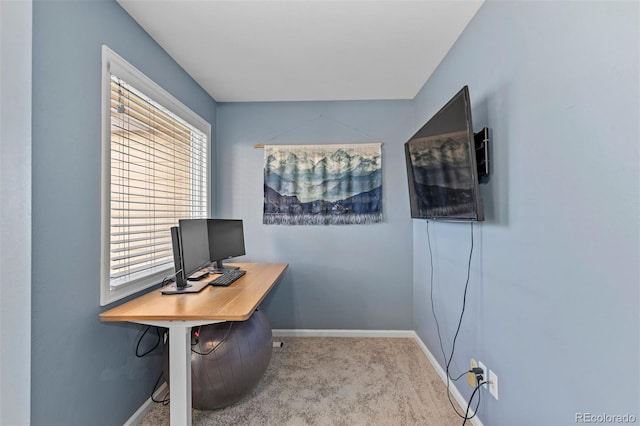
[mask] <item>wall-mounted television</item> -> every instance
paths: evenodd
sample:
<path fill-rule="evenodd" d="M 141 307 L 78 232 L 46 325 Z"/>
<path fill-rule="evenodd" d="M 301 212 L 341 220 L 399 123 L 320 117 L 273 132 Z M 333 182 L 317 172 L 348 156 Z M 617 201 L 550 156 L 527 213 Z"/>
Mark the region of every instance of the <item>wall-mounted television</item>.
<path fill-rule="evenodd" d="M 476 160 L 476 145 L 472 125 L 469 91 L 466 85 L 405 143 L 405 152 L 410 200 L 411 218 L 459 221 L 484 221 L 484 214 L 482 202 L 479 191 L 479 179 Z"/>

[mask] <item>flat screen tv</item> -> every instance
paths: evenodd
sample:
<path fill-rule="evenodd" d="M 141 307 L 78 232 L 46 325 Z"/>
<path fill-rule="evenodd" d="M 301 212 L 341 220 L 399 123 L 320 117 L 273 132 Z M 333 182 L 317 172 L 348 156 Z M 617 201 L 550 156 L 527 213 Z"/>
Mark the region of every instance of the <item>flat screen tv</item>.
<path fill-rule="evenodd" d="M 482 202 L 479 191 L 479 184 L 468 87 L 465 86 L 404 144 L 408 179 L 411 218 L 458 221 L 484 221 L 484 215 Z"/>

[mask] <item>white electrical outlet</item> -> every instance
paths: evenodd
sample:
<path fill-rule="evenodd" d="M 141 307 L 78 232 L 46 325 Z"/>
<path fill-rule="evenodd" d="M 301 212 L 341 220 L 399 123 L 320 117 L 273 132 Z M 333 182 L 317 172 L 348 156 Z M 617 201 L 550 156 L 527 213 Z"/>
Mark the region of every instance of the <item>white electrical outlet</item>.
<path fill-rule="evenodd" d="M 489 384 L 489 391 L 492 396 L 497 400 L 498 400 L 498 378 L 496 374 L 493 371 L 489 370 L 489 376 L 488 374 Z"/>
<path fill-rule="evenodd" d="M 483 371 L 483 382 L 486 382 L 488 379 L 488 371 L 484 364 L 482 362 L 478 362 L 478 367 L 482 369 Z M 483 387 L 485 387 L 484 385 Z"/>

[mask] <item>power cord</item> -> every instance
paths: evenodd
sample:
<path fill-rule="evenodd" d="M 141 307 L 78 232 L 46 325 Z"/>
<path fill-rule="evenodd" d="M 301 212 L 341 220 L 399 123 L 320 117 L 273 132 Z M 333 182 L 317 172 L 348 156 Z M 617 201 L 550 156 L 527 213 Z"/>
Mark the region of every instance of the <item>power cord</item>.
<path fill-rule="evenodd" d="M 433 256 L 430 238 L 429 225 L 429 221 L 427 221 L 426 225 L 428 248 L 429 248 L 430 268 L 430 296 L 431 302 L 432 312 L 436 325 L 439 342 L 441 350 L 445 364 L 446 364 L 447 360 L 444 349 L 442 341 L 440 329 L 438 320 L 436 314 L 434 303 L 433 290 L 433 281 L 434 273 L 433 260 Z M 447 371 L 447 377 L 449 376 Z"/>
<path fill-rule="evenodd" d="M 195 332 L 196 338 L 194 342 L 190 345 L 192 346 L 191 351 L 199 355 L 206 356 L 216 351 L 220 346 L 227 338 L 231 332 L 231 328 L 233 327 L 233 321 L 229 321 L 229 328 L 220 342 L 207 352 L 199 352 L 192 347 L 200 343 L 200 339 L 198 339 L 202 326 L 198 327 L 198 331 Z M 154 395 L 158 389 L 158 385 L 164 373 L 160 371 L 160 375 L 153 386 L 153 390 L 151 392 L 151 400 L 156 403 L 166 405 L 170 403 L 170 397 L 168 396 L 161 400 L 156 400 Z M 161 340 L 160 336 L 160 332 L 158 330 L 158 339 Z M 147 332 L 149 325 L 145 331 L 145 333 Z M 152 350 L 158 345 L 156 345 Z"/>
<path fill-rule="evenodd" d="M 469 370 L 462 373 L 457 377 L 455 378 L 451 378 L 452 381 L 456 381 L 460 379 L 462 377 L 468 374 L 469 373 L 473 372 L 473 370 Z"/>
<path fill-rule="evenodd" d="M 192 347 L 199 344 L 199 339 L 197 338 L 196 339 L 194 343 L 192 343 L 192 346 L 191 351 L 199 355 L 206 356 L 212 353 L 218 349 L 222 343 L 226 341 L 226 340 L 229 335 L 234 323 L 233 321 L 229 321 L 229 326 L 223 338 L 211 349 L 207 352 L 202 352 L 204 353 L 199 352 Z M 196 337 L 200 335 L 201 325 L 195 333 Z"/>
<path fill-rule="evenodd" d="M 471 416 L 468 415 L 472 400 L 479 388 L 484 385 L 490 383 L 489 381 L 483 381 L 484 370 L 478 367 L 473 368 L 460 374 L 454 381 L 459 380 L 463 376 L 469 373 L 473 373 L 475 376 L 477 385 L 472 393 L 467 406 L 464 416 L 459 414 L 460 417 L 463 418 L 463 426 L 467 420 L 470 420 L 476 416 L 480 405 L 481 393 L 478 393 L 478 401 L 474 410 L 474 414 Z M 453 406 L 453 407 L 457 414 L 457 409 Z"/>
<path fill-rule="evenodd" d="M 140 358 L 145 356 L 149 354 L 155 350 L 159 345 L 162 339 L 161 334 L 159 328 L 154 326 L 157 336 L 157 340 L 153 347 L 143 353 L 139 353 L 140 344 L 145 335 L 149 331 L 152 326 L 148 325 L 138 340 L 136 347 L 135 353 L 136 357 Z M 157 400 L 153 397 L 158 387 L 160 380 L 163 375 L 162 371 L 155 383 L 153 388 L 151 392 L 151 400 L 156 403 L 161 403 L 166 406 L 169 402 L 168 397 L 163 400 Z"/>
<path fill-rule="evenodd" d="M 168 405 L 170 401 L 169 397 L 166 397 L 162 400 L 157 400 L 153 397 L 158 387 L 160 380 L 163 376 L 163 372 L 161 372 L 155 384 L 151 393 L 151 400 L 156 403 L 161 403 L 164 405 Z"/>
<path fill-rule="evenodd" d="M 149 354 L 155 350 L 159 345 L 161 340 L 161 336 L 159 328 L 154 326 L 157 336 L 157 340 L 153 347 L 143 353 L 139 353 L 140 345 L 144 337 L 149 330 L 152 326 L 148 325 L 138 340 L 136 346 L 135 353 L 136 357 L 140 358 L 145 356 Z"/>
<path fill-rule="evenodd" d="M 162 340 L 162 339 L 159 327 L 154 326 L 156 330 L 157 340 L 155 344 L 152 348 L 141 354 L 139 352 L 139 348 L 142 340 L 151 327 L 152 326 L 147 326 L 138 341 L 136 345 L 136 357 L 143 357 L 149 354 L 157 348 Z M 151 393 L 151 400 L 156 403 L 161 403 L 164 405 L 168 405 L 170 401 L 168 397 L 166 397 L 162 400 L 157 400 L 153 397 L 158 387 L 160 380 L 163 376 L 164 372 L 161 372 L 158 378 L 155 383 Z M 173 279 L 178 273 L 182 271 L 180 270 L 175 273 L 171 275 L 164 277 L 160 283 L 160 287 L 163 287 L 175 281 Z"/>
<path fill-rule="evenodd" d="M 160 287 L 163 287 L 175 281 L 174 278 L 178 275 L 176 274 L 181 273 L 182 269 L 180 269 L 173 274 L 165 277 L 163 279 L 160 283 Z"/>
<path fill-rule="evenodd" d="M 466 305 L 466 299 L 469 281 L 470 279 L 470 273 L 472 257 L 474 245 L 473 222 L 471 222 L 471 228 L 470 226 L 471 234 L 471 239 L 470 250 L 467 269 L 467 274 L 463 298 L 463 303 L 461 312 L 457 328 L 452 344 L 452 348 L 451 355 L 448 362 L 447 367 L 447 372 L 449 368 L 449 365 L 452 361 L 455 350 L 456 341 L 460 330 L 463 317 Z"/>
<path fill-rule="evenodd" d="M 429 221 L 427 221 L 427 239 L 429 251 L 431 271 L 430 272 L 430 292 L 432 312 L 436 325 L 439 342 L 445 364 L 447 396 L 450 403 L 456 414 L 466 422 L 469 418 L 467 414 L 464 415 L 459 412 L 451 398 L 450 387 L 450 380 L 456 381 L 466 374 L 474 371 L 469 370 L 461 374 L 455 379 L 451 378 L 450 373 L 450 365 L 453 359 L 457 339 L 460 329 L 466 305 L 466 299 L 470 275 L 471 262 L 474 246 L 473 221 L 470 224 L 470 231 L 471 235 L 469 256 L 467 268 L 467 274 L 464 291 L 462 308 L 456 332 L 453 339 L 451 353 L 449 357 L 446 356 L 434 304 L 433 291 L 433 256 L 430 239 L 429 226 Z M 475 389 L 472 396 L 476 391 Z"/>
<path fill-rule="evenodd" d="M 478 401 L 475 408 L 473 416 L 469 416 L 469 410 L 473 399 L 475 395 L 482 386 L 488 383 L 487 381 L 481 382 L 483 381 L 477 381 L 477 385 L 471 395 L 465 413 L 462 426 L 466 424 L 467 420 L 470 420 L 476 416 L 479 408 L 481 397 L 481 393 L 478 393 Z"/>

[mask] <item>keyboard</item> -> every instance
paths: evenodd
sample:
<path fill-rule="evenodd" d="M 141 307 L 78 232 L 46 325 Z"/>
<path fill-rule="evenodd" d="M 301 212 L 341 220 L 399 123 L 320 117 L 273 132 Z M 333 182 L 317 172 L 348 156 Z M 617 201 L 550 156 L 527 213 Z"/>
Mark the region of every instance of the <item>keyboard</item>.
<path fill-rule="evenodd" d="M 245 275 L 246 271 L 238 269 L 236 270 L 232 270 L 228 271 L 214 279 L 209 282 L 210 285 L 215 286 L 228 286 L 234 282 L 242 276 Z"/>

